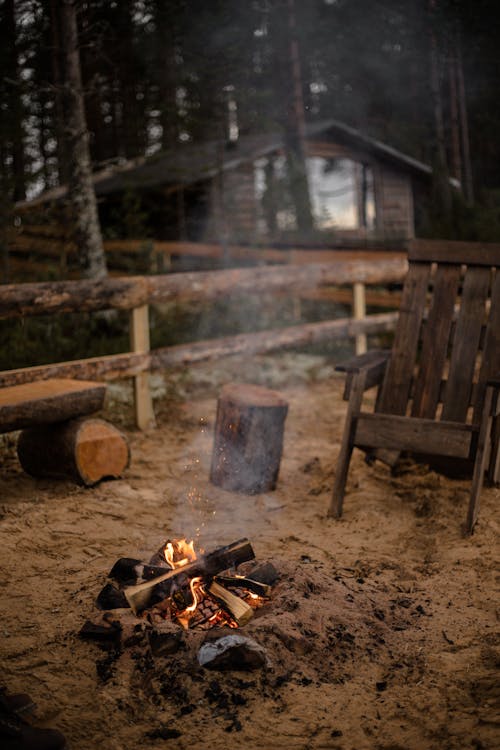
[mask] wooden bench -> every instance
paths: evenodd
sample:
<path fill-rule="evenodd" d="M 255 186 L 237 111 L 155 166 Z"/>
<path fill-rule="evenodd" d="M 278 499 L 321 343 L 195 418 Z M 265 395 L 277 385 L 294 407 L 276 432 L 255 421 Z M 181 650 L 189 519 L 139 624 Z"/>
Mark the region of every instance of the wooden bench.
<path fill-rule="evenodd" d="M 41 381 L 13 386 L 0 389 L 0 433 L 22 430 L 18 440 L 17 450 L 20 461 L 25 471 L 36 477 L 70 478 L 86 485 L 91 485 L 106 477 L 119 477 L 128 465 L 130 456 L 128 442 L 124 435 L 112 425 L 104 420 L 89 416 L 103 408 L 106 389 L 106 384 L 87 381 L 66 379 L 49 379 Z"/>

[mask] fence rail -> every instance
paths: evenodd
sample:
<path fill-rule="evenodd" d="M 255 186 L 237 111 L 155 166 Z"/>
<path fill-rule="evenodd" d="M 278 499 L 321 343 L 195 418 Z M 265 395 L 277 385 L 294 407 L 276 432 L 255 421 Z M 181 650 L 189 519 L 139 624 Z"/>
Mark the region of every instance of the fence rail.
<path fill-rule="evenodd" d="M 57 376 L 109 380 L 126 377 L 134 377 L 136 423 L 142 429 L 147 428 L 154 420 L 148 377 L 150 371 L 168 368 L 239 353 L 253 354 L 344 337 L 356 337 L 358 352 L 364 347 L 363 338 L 368 334 L 394 330 L 397 314 L 392 312 L 366 316 L 364 293 L 365 284 L 385 284 L 401 282 L 407 271 L 407 260 L 398 254 L 387 258 L 376 256 L 376 260 L 356 259 L 340 259 L 334 262 L 303 265 L 277 266 L 104 279 L 100 281 L 66 281 L 3 285 L 0 291 L 0 318 L 9 319 L 33 315 L 78 312 L 93 312 L 108 309 L 130 310 L 130 330 L 131 352 L 116 355 L 0 372 L 0 387 Z M 354 317 L 293 326 L 150 350 L 148 312 L 149 305 L 193 300 L 210 301 L 249 294 L 278 293 L 296 294 L 314 290 L 332 284 L 354 286 Z"/>

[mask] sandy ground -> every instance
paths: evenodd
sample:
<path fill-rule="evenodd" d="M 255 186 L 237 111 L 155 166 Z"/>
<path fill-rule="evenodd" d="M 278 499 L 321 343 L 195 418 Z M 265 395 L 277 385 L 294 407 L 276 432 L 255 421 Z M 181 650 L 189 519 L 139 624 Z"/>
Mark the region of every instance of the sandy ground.
<path fill-rule="evenodd" d="M 0 554 L 2 565 L 1 682 L 13 691 L 29 691 L 38 704 L 35 722 L 63 730 L 73 750 L 176 747 L 180 750 L 226 747 L 353 750 L 492 749 L 500 746 L 500 690 L 496 679 L 500 653 L 495 580 L 498 569 L 498 489 L 484 490 L 480 519 L 472 538 L 462 538 L 461 526 L 466 510 L 468 485 L 415 466 L 394 478 L 384 466 L 369 467 L 354 453 L 343 520 L 325 519 L 345 411 L 341 383 L 320 359 L 286 355 L 208 366 L 166 383 L 156 380 L 158 429 L 143 435 L 132 428 L 126 389 L 113 386 L 105 415 L 122 425 L 130 439 L 133 460 L 124 478 L 84 489 L 63 481 L 34 480 L 23 473 L 16 461 L 13 436 L 4 436 L 0 452 Z M 152 658 L 144 644 L 108 654 L 77 636 L 84 622 L 96 616 L 95 600 L 113 563 L 122 555 L 148 559 L 166 537 L 194 536 L 205 550 L 248 536 L 260 561 L 272 560 L 282 575 L 270 601 L 242 631 L 266 648 L 270 666 L 254 672 L 211 672 L 198 666 L 195 655 L 201 636 L 189 639 L 176 655 Z M 273 493 L 250 497 L 222 491 L 208 482 L 217 388 L 233 379 L 276 387 L 290 403 L 278 489 Z"/>

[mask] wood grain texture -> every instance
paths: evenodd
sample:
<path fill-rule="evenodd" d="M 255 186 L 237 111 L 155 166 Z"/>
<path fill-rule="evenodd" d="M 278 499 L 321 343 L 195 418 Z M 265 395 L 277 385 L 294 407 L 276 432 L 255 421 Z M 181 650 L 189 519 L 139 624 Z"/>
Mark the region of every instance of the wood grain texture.
<path fill-rule="evenodd" d="M 451 326 L 460 277 L 460 266 L 451 265 L 438 267 L 434 282 L 432 302 L 423 335 L 418 371 L 412 408 L 412 416 L 431 418 L 435 416 L 439 397 L 441 381 L 447 356 Z"/>
<path fill-rule="evenodd" d="M 11 386 L 0 390 L 0 432 L 6 432 L 31 426 L 57 422 L 99 411 L 103 406 L 106 388 L 105 384 L 71 379 L 50 379 L 37 382 Z"/>

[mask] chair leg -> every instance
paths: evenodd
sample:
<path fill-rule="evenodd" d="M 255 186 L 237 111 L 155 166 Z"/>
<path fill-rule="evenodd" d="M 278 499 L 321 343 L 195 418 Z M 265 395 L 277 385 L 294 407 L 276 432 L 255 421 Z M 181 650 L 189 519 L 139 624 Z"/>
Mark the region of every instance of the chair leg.
<path fill-rule="evenodd" d="M 488 477 L 490 482 L 496 485 L 500 484 L 500 415 L 496 415 L 493 419 L 491 431 L 491 448 L 490 461 L 488 469 Z"/>
<path fill-rule="evenodd" d="M 340 518 L 342 514 L 343 501 L 345 492 L 345 488 L 350 460 L 354 445 L 354 435 L 356 423 L 356 419 L 360 411 L 366 382 L 366 372 L 360 372 L 355 375 L 351 384 L 350 395 L 341 446 L 337 462 L 336 474 L 331 502 L 327 513 L 328 517 Z"/>
<path fill-rule="evenodd" d="M 493 398 L 493 388 L 487 387 L 486 391 L 480 428 L 478 436 L 470 498 L 465 528 L 467 534 L 472 534 L 479 512 L 479 505 L 480 495 L 484 481 L 484 477 L 488 455 L 488 442 L 491 438 L 491 430 L 492 420 L 491 413 Z"/>

